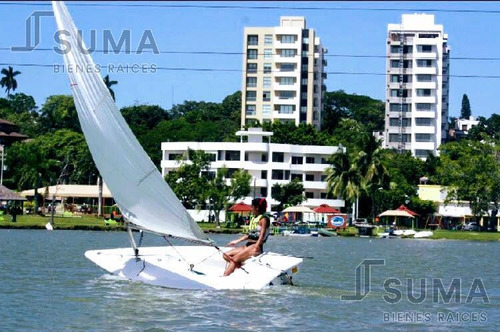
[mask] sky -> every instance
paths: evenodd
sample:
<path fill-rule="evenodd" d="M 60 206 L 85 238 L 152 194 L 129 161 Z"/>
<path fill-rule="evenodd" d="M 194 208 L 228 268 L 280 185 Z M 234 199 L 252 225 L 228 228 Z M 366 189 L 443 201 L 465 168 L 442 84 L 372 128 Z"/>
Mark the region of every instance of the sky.
<path fill-rule="evenodd" d="M 132 50 L 136 50 L 145 31 L 149 29 L 160 52 L 193 51 L 243 52 L 243 29 L 247 26 L 278 26 L 280 16 L 305 16 L 308 28 L 314 28 L 328 51 L 326 72 L 366 72 L 383 74 L 386 70 L 384 58 L 339 57 L 334 55 L 385 55 L 387 24 L 401 22 L 401 14 L 419 12 L 426 9 L 446 10 L 433 13 L 437 24 L 443 24 L 451 50 L 450 75 L 495 76 L 499 78 L 472 78 L 450 77 L 450 116 L 459 116 L 462 97 L 465 92 L 471 101 L 472 115 L 489 117 L 492 113 L 500 113 L 499 93 L 500 89 L 500 2 L 249 2 L 141 2 L 131 3 L 137 6 L 117 6 L 128 2 L 114 2 L 106 6 L 87 6 L 96 2 L 84 2 L 84 6 L 67 1 L 68 9 L 88 46 L 92 29 L 96 31 L 96 49 L 103 49 L 103 30 L 110 30 L 117 40 L 123 30 L 130 30 Z M 156 105 L 167 108 L 187 100 L 220 102 L 224 97 L 241 89 L 242 55 L 202 54 L 104 54 L 96 52 L 92 54 L 95 63 L 119 65 L 147 64 L 159 67 L 227 69 L 236 71 L 184 71 L 158 70 L 154 73 L 110 73 L 110 78 L 119 82 L 114 88 L 117 105 L 123 107 L 138 103 Z M 52 10 L 48 3 L 37 2 L 27 3 L 0 2 L 0 68 L 10 64 L 23 73 L 17 77 L 19 87 L 17 91 L 34 96 L 39 107 L 49 95 L 71 93 L 67 74 L 54 72 L 54 65 L 63 63 L 62 56 L 51 50 L 40 50 L 57 46 L 54 37 L 56 26 L 54 17 L 41 17 L 40 42 L 35 50 L 28 52 L 14 52 L 9 49 L 13 46 L 23 46 L 26 42 L 26 20 L 35 11 Z M 385 76 L 379 75 L 329 74 L 325 82 L 328 91 L 341 90 L 383 100 L 385 96 Z M 190 5 L 199 6 L 271 6 L 288 7 L 279 9 L 225 8 L 186 8 Z M 459 60 L 452 57 L 466 58 L 477 57 L 498 59 L 494 60 Z M 399 10 L 335 10 L 335 8 L 394 9 Z M 447 12 L 451 9 L 490 11 L 495 12 Z M 45 64 L 49 67 L 27 67 L 19 64 Z M 303 7 L 320 7 L 330 9 L 310 10 Z M 298 10 L 289 7 L 302 7 Z"/>

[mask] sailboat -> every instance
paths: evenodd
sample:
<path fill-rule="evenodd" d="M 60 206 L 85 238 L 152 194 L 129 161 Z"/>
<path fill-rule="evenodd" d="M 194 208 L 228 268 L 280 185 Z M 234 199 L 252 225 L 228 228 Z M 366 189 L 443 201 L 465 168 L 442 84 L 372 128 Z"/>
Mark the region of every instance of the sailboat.
<path fill-rule="evenodd" d="M 108 272 L 132 280 L 165 287 L 187 289 L 259 289 L 272 285 L 292 283 L 292 274 L 296 272 L 303 259 L 267 252 L 249 259 L 230 276 L 222 277 L 226 264 L 221 254 L 231 248 L 219 248 L 204 233 L 175 195 L 135 137 L 115 104 L 96 67 L 82 40 L 64 2 L 52 1 L 54 14 L 60 34 L 64 61 L 67 70 L 80 124 L 96 166 L 111 192 L 126 221 L 131 247 L 114 249 L 91 250 L 84 253 L 87 258 Z M 164 237 L 168 245 L 160 247 L 140 247 L 140 241 L 135 240 L 132 230 L 139 230 Z M 191 245 L 180 246 L 172 244 L 171 239 L 187 240 Z"/>

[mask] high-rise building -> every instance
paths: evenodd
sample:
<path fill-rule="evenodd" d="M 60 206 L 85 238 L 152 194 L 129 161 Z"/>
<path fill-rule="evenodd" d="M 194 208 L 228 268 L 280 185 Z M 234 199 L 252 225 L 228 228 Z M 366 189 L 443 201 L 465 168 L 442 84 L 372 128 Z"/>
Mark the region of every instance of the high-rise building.
<path fill-rule="evenodd" d="M 307 29 L 305 17 L 280 17 L 280 27 L 245 27 L 244 32 L 244 45 L 242 91 L 242 126 L 249 125 L 257 121 L 261 123 L 278 119 L 283 122 L 291 122 L 297 125 L 301 123 L 312 124 L 319 128 L 322 120 L 322 97 L 324 89 L 323 81 L 326 77 L 324 70 L 327 64 L 322 55 L 327 52 L 322 46 L 320 40 L 314 29 Z"/>
<path fill-rule="evenodd" d="M 447 140 L 448 130 L 449 66 L 449 56 L 448 35 L 444 33 L 443 26 L 435 24 L 434 15 L 422 14 L 402 14 L 402 24 L 389 24 L 387 39 L 387 73 L 386 96 L 386 110 L 384 144 L 386 148 L 393 148 L 402 152 L 411 151 L 412 155 L 419 158 L 426 158 L 429 152 L 437 156 L 439 145 Z"/>

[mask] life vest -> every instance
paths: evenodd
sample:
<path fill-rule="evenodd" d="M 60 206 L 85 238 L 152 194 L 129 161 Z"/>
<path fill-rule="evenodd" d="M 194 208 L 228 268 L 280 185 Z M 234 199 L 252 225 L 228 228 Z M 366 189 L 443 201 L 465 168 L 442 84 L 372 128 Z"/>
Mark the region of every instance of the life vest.
<path fill-rule="evenodd" d="M 250 221 L 249 228 L 249 232 L 248 239 L 257 241 L 258 240 L 260 236 L 261 228 L 262 228 L 259 223 L 262 218 L 266 216 L 264 215 L 260 215 L 255 217 Z M 264 242 L 266 242 L 268 235 L 269 237 L 270 231 L 270 225 L 266 226 L 266 230 L 263 243 Z"/>

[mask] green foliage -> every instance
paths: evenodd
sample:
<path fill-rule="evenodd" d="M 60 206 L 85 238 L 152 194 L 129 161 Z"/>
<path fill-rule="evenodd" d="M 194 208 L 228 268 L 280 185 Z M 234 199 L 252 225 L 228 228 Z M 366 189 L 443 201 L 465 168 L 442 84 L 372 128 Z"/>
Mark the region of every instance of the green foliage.
<path fill-rule="evenodd" d="M 38 137 L 28 142 L 19 142 L 12 145 L 9 150 L 6 156 L 6 165 L 8 166 L 10 177 L 4 180 L 8 186 L 21 190 L 36 187 L 56 184 L 58 179 L 65 164 L 70 161 L 65 176 L 61 179 L 66 183 L 88 183 L 93 174 L 97 173 L 92 159 L 83 135 L 66 129 L 62 129 L 55 132 L 46 134 Z"/>
<path fill-rule="evenodd" d="M 493 139 L 497 140 L 500 139 L 500 115 L 496 114 L 492 114 L 488 119 L 482 117 L 478 117 L 479 123 L 477 126 L 472 127 L 469 131 L 467 137 L 468 139 L 475 140 L 479 141 L 487 139 Z"/>
<path fill-rule="evenodd" d="M 468 98 L 467 94 L 464 94 L 462 99 L 461 110 L 461 118 L 464 119 L 469 119 L 469 118 L 471 115 L 471 109 L 470 102 Z"/>
<path fill-rule="evenodd" d="M 297 179 L 295 179 L 286 184 L 275 183 L 272 188 L 272 198 L 279 202 L 278 211 L 282 211 L 286 205 L 292 206 L 300 204 L 305 200 L 303 193 L 304 189 L 302 183 Z"/>
<path fill-rule="evenodd" d="M 19 126 L 19 132 L 30 137 L 35 137 L 41 134 L 42 128 L 39 116 L 35 102 L 32 96 L 29 96 L 22 93 L 10 94 L 7 99 L 1 98 L 0 101 L 0 118 L 10 121 Z"/>
<path fill-rule="evenodd" d="M 448 186 L 448 192 L 447 201 L 454 200 L 460 200 L 469 201 L 470 207 L 473 214 L 477 217 L 487 213 L 490 206 L 490 202 L 494 202 L 495 207 L 498 207 L 498 203 L 500 194 L 500 155 L 498 145 L 491 141 L 480 142 L 469 140 L 461 140 L 461 141 L 444 144 L 440 146 L 441 154 L 441 163 L 438 169 L 438 174 L 439 180 L 442 185 Z"/>
<path fill-rule="evenodd" d="M 72 96 L 62 95 L 55 95 L 47 98 L 46 102 L 42 107 L 40 117 L 41 122 L 44 132 L 53 132 L 60 129 L 69 129 L 74 131 L 81 132 L 81 129 L 77 113 Z"/>
<path fill-rule="evenodd" d="M 8 68 L 4 68 L 0 71 L 3 76 L 0 81 L 0 86 L 5 89 L 6 92 L 9 97 L 11 91 L 15 91 L 16 90 L 18 86 L 17 82 L 15 78 L 18 75 L 22 73 L 18 71 L 14 71 L 12 67 L 10 65 Z"/>
<path fill-rule="evenodd" d="M 264 131 L 272 131 L 274 135 L 270 138 L 273 143 L 284 144 L 315 145 L 328 145 L 330 138 L 327 133 L 318 131 L 313 125 L 302 123 L 297 126 L 292 123 L 282 123 L 278 121 L 271 123 L 264 123 L 262 127 Z"/>
<path fill-rule="evenodd" d="M 343 118 L 349 118 L 354 120 L 366 127 L 369 132 L 383 130 L 384 126 L 385 106 L 384 102 L 373 99 L 367 96 L 346 93 L 342 90 L 330 92 L 324 93 L 324 108 L 325 116 L 324 116 L 322 128 L 329 133 L 333 133 Z"/>

